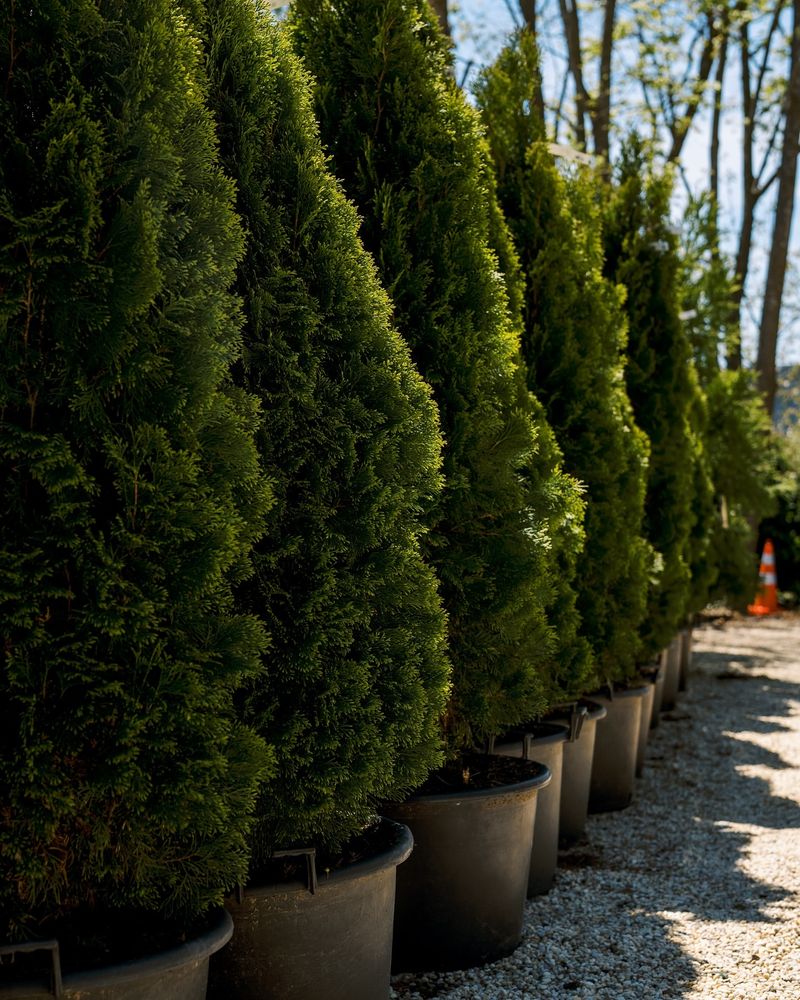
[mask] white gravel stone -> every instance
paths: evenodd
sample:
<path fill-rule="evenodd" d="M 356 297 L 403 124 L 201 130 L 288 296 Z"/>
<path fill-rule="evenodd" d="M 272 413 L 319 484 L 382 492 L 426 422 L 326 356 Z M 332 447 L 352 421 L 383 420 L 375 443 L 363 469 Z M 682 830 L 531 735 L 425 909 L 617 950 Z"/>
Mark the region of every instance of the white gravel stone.
<path fill-rule="evenodd" d="M 482 968 L 453 973 L 395 977 L 392 995 L 399 1000 L 774 1000 L 800 1000 L 800 615 L 784 614 L 761 620 L 738 619 L 694 630 L 693 668 L 688 691 L 650 737 L 644 778 L 638 781 L 634 803 L 625 811 L 590 817 L 586 841 L 564 855 L 551 893 L 528 903 L 524 940 L 513 956 Z"/>

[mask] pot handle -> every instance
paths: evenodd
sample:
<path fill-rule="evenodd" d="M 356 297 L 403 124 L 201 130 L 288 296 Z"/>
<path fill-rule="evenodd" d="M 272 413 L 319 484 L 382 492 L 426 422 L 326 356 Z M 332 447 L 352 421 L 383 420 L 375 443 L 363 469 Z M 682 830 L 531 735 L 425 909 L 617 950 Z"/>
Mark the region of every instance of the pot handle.
<path fill-rule="evenodd" d="M 0 946 L 0 965 L 2 965 L 4 956 L 10 956 L 12 964 L 17 954 L 30 953 L 41 951 L 49 951 L 51 955 L 52 967 L 52 982 L 49 990 L 57 1000 L 63 996 L 63 984 L 60 960 L 60 954 L 58 941 L 54 939 L 42 941 L 26 942 L 15 945 Z"/>
<path fill-rule="evenodd" d="M 568 738 L 570 742 L 576 741 L 579 737 L 584 723 L 588 715 L 588 709 L 585 705 L 576 705 L 574 707 L 570 717 L 569 734 Z"/>
<path fill-rule="evenodd" d="M 316 865 L 316 849 L 312 847 L 306 848 L 273 851 L 272 858 L 297 857 L 305 856 L 306 860 L 307 888 L 311 894 L 316 894 L 318 883 Z"/>

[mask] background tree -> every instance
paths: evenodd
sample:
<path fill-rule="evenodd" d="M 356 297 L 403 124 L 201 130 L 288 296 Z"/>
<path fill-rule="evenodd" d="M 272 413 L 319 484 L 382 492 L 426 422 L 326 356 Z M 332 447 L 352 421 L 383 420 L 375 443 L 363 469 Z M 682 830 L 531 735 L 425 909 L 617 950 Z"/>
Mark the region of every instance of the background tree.
<path fill-rule="evenodd" d="M 547 513 L 537 509 L 531 471 L 538 459 L 531 403 L 518 372 L 519 346 L 497 260 L 490 248 L 492 213 L 485 180 L 487 153 L 479 122 L 452 78 L 448 47 L 425 1 L 390 0 L 376 5 L 366 0 L 295 0 L 290 20 L 297 48 L 317 82 L 317 113 L 336 170 L 363 216 L 362 235 L 395 302 L 397 322 L 439 404 L 445 440 L 445 492 L 432 515 L 426 550 L 439 575 L 448 619 L 455 682 L 446 724 L 453 746 L 469 746 L 544 709 L 543 685 L 536 668 L 546 661 L 550 639 L 543 608 L 549 585 L 546 577 Z"/>
<path fill-rule="evenodd" d="M 163 0 L 103 4 L 73 0 L 26 8 L 6 4 L 0 13 L 0 62 L 9 70 L 0 100 L 0 228 L 0 510 L 0 941 L 59 935 L 66 966 L 76 963 L 75 948 L 124 923 L 129 948 L 154 931 L 154 916 L 191 918 L 222 897 L 247 871 L 246 839 L 257 783 L 268 762 L 263 743 L 233 719 L 233 689 L 257 669 L 265 635 L 257 620 L 232 611 L 231 583 L 250 572 L 248 553 L 269 502 L 252 437 L 256 403 L 229 384 L 228 369 L 239 353 L 240 306 L 229 290 L 242 249 L 242 234 L 232 208 L 232 187 L 217 165 L 213 129 L 205 110 L 195 42 Z"/>
<path fill-rule="evenodd" d="M 587 171 L 567 180 L 559 174 L 544 141 L 544 124 L 535 109 L 538 61 L 534 37 L 526 28 L 480 78 L 475 96 L 485 119 L 498 178 L 499 197 L 522 261 L 524 330 L 522 338 L 529 385 L 537 391 L 564 454 L 565 469 L 586 484 L 586 549 L 574 557 L 573 577 L 584 634 L 591 644 L 597 674 L 580 676 L 585 691 L 597 677 L 619 680 L 632 675 L 638 652 L 637 632 L 644 616 L 651 552 L 642 532 L 647 460 L 647 439 L 633 424 L 630 403 L 624 388 L 623 357 L 626 324 L 622 306 L 623 294 L 602 276 L 601 222 L 594 197 L 595 179 Z"/>
<path fill-rule="evenodd" d="M 263 786 L 258 806 L 253 867 L 257 872 L 274 847 L 300 842 L 335 848 L 367 822 L 379 798 L 402 797 L 442 761 L 440 724 L 448 682 L 444 617 L 433 574 L 420 555 L 421 516 L 438 493 L 441 438 L 431 393 L 412 366 L 408 348 L 391 325 L 387 298 L 357 234 L 357 216 L 327 169 L 311 107 L 310 85 L 282 33 L 247 0 L 206 0 L 199 9 L 206 44 L 211 103 L 216 117 L 223 163 L 237 184 L 237 205 L 251 238 L 236 283 L 245 307 L 244 358 L 236 378 L 263 403 L 257 439 L 264 467 L 276 494 L 276 510 L 255 553 L 256 574 L 239 592 L 245 606 L 264 619 L 272 636 L 268 670 L 252 684 L 246 702 L 246 718 L 275 742 L 276 772 Z"/>

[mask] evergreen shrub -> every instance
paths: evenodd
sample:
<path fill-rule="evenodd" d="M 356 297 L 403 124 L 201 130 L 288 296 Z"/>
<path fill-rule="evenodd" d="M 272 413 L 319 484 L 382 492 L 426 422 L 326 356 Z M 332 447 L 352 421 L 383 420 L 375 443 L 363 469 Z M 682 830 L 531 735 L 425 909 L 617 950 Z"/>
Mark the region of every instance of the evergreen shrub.
<path fill-rule="evenodd" d="M 522 343 L 529 387 L 536 391 L 563 453 L 565 469 L 586 484 L 586 547 L 573 557 L 569 572 L 575 586 L 582 633 L 590 643 L 595 669 L 575 673 L 570 694 L 580 695 L 601 680 L 622 680 L 632 675 L 638 652 L 638 630 L 644 616 L 651 557 L 650 547 L 642 534 L 648 445 L 644 434 L 634 425 L 623 373 L 626 322 L 622 307 L 623 293 L 602 276 L 601 225 L 594 197 L 594 179 L 586 172 L 567 179 L 560 174 L 545 143 L 544 125 L 536 110 L 535 92 L 538 69 L 536 45 L 531 32 L 523 31 L 516 36 L 478 83 L 476 97 L 487 125 L 501 205 L 520 256 L 524 278 Z"/>
<path fill-rule="evenodd" d="M 326 166 L 311 105 L 310 86 L 282 31 L 247 0 L 205 0 L 200 9 L 211 92 L 224 165 L 237 184 L 237 204 L 248 233 L 248 246 L 236 280 L 246 313 L 244 358 L 236 377 L 263 405 L 257 440 L 277 504 L 254 554 L 256 573 L 240 590 L 242 605 L 264 619 L 272 639 L 264 671 L 253 683 L 244 701 L 245 718 L 275 746 L 276 771 L 263 786 L 257 809 L 253 866 L 255 875 L 274 848 L 310 843 L 332 850 L 367 823 L 377 799 L 403 797 L 443 760 L 440 722 L 449 682 L 444 616 L 433 571 L 421 558 L 422 517 L 440 491 L 441 440 L 436 407 L 391 321 L 389 304 L 373 262 L 358 239 L 358 218 Z"/>
<path fill-rule="evenodd" d="M 204 109 L 196 43 L 163 0 L 55 1 L 47 4 L 3 5 L 0 17 L 1 64 L 12 67 L 0 96 L 0 285 L 0 803 L 0 940 L 59 935 L 68 965 L 70 936 L 101 934 L 124 921 L 152 926 L 154 914 L 187 920 L 218 901 L 247 871 L 247 839 L 257 782 L 269 764 L 263 742 L 234 718 L 233 690 L 259 668 L 265 633 L 256 619 L 233 612 L 231 586 L 250 572 L 249 551 L 270 501 L 252 436 L 257 404 L 230 384 L 229 369 L 240 350 L 240 308 L 229 290 L 242 249 L 242 233 L 232 207 L 232 187 L 217 165 L 212 123 Z"/>
<path fill-rule="evenodd" d="M 536 717 L 545 706 L 545 686 L 538 669 L 547 662 L 552 636 L 543 610 L 551 584 L 547 578 L 548 514 L 536 508 L 536 486 L 529 473 L 538 460 L 531 399 L 519 374 L 519 343 L 497 257 L 491 248 L 492 228 L 501 223 L 492 209 L 486 181 L 487 153 L 479 119 L 453 80 L 448 46 L 425 0 L 294 0 L 289 17 L 296 47 L 316 82 L 316 106 L 322 133 L 336 170 L 363 217 L 361 232 L 395 305 L 396 322 L 439 405 L 444 437 L 444 493 L 430 513 L 424 551 L 438 572 L 449 621 L 449 647 L 453 665 L 453 691 L 444 723 L 452 751 L 476 745 L 518 722 Z"/>
<path fill-rule="evenodd" d="M 699 379 L 706 401 L 692 410 L 695 430 L 699 431 L 711 477 L 713 492 L 713 513 L 705 557 L 705 574 L 698 561 L 703 551 L 699 545 L 694 548 L 693 583 L 689 613 L 698 611 L 709 596 L 741 610 L 753 599 L 757 582 L 758 560 L 755 551 L 756 524 L 772 510 L 780 457 L 763 404 L 751 372 L 721 370 L 720 357 L 729 355 L 740 334 L 731 323 L 734 286 L 730 266 L 719 250 L 715 206 L 707 198 L 689 203 L 682 227 L 681 270 L 681 302 Z M 696 525 L 692 535 L 699 536 L 702 530 Z M 707 517 L 708 503 L 702 502 Z"/>
<path fill-rule="evenodd" d="M 626 141 L 616 171 L 616 183 L 608 191 L 604 214 L 605 275 L 626 288 L 625 308 L 628 321 L 628 360 L 625 378 L 636 422 L 649 437 L 651 448 L 645 509 L 645 535 L 655 548 L 659 563 L 648 593 L 647 612 L 641 629 L 643 657 L 648 659 L 669 643 L 677 629 L 682 625 L 690 597 L 690 568 L 687 562 L 687 549 L 695 515 L 693 511 L 695 467 L 690 413 L 694 394 L 690 343 L 680 317 L 677 239 L 669 223 L 671 175 L 655 172 L 636 136 Z"/>

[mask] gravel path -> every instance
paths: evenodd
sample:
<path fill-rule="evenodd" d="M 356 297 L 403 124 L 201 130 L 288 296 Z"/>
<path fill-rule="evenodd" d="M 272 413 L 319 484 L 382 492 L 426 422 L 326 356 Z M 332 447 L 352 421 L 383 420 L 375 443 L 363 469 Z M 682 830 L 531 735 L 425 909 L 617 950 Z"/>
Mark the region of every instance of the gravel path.
<path fill-rule="evenodd" d="M 695 629 L 691 688 L 651 735 L 645 774 L 637 784 L 635 803 L 623 812 L 590 817 L 586 842 L 564 854 L 553 891 L 528 904 L 524 942 L 512 956 L 480 970 L 394 979 L 394 996 L 406 1000 L 425 998 L 507 1000 L 800 1000 L 800 616 L 786 614 L 762 620 L 736 620 Z"/>

